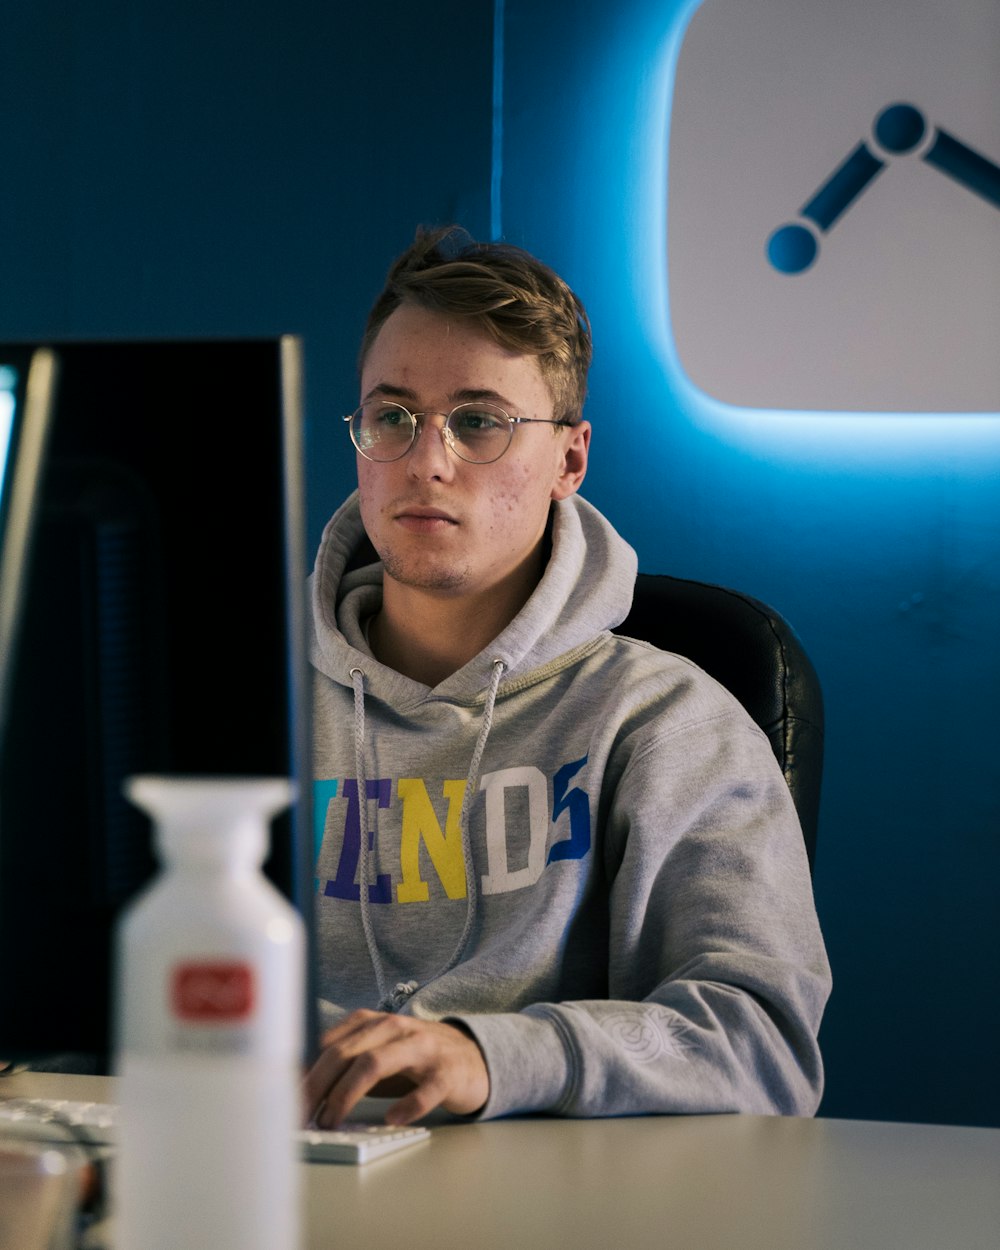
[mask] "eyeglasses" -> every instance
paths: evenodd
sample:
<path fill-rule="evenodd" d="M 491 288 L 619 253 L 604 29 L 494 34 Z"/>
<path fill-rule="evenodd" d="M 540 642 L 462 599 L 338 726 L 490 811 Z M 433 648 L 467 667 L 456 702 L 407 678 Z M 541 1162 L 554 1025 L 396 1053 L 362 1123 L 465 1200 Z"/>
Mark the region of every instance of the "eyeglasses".
<path fill-rule="evenodd" d="M 353 413 L 343 418 L 349 425 L 352 442 L 361 455 L 372 462 L 392 462 L 405 456 L 413 445 L 421 428 L 417 419 L 433 415 L 445 416 L 445 421 L 441 433 L 446 445 L 460 458 L 470 463 L 485 464 L 499 460 L 510 446 L 516 425 L 527 424 L 572 425 L 570 421 L 513 417 L 493 404 L 477 402 L 459 404 L 448 413 L 412 413 L 400 404 L 380 399 L 373 399 L 363 404 Z"/>

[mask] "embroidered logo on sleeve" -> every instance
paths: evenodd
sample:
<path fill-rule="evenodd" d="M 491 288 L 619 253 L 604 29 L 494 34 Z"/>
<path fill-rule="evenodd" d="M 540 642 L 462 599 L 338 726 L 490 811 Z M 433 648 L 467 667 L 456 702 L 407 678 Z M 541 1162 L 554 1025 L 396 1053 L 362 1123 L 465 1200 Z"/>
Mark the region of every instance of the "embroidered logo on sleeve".
<path fill-rule="evenodd" d="M 621 1013 L 609 1015 L 601 1020 L 602 1027 L 636 1062 L 645 1063 L 652 1062 L 662 1057 L 677 1058 L 686 1058 L 685 1052 L 691 1048 L 687 1026 L 673 1013 L 664 1008 L 648 1007 L 640 1013 Z"/>

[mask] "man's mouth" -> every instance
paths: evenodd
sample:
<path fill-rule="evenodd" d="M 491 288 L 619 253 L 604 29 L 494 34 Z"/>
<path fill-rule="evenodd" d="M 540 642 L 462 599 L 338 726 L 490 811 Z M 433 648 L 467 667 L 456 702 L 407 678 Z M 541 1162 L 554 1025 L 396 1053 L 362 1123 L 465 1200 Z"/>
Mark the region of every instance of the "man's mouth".
<path fill-rule="evenodd" d="M 451 514 L 442 509 L 430 506 L 408 505 L 400 509 L 395 516 L 396 521 L 405 527 L 416 532 L 434 532 L 455 526 L 459 523 Z"/>

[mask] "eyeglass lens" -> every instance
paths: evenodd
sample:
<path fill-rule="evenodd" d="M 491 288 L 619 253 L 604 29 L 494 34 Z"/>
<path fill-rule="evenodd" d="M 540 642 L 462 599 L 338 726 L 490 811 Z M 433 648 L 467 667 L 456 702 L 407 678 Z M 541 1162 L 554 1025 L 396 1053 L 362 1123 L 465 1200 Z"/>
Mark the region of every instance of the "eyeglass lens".
<path fill-rule="evenodd" d="M 447 417 L 445 423 L 446 437 L 457 454 L 470 462 L 487 463 L 500 457 L 511 441 L 513 425 L 505 412 L 484 402 L 458 405 Z M 362 405 L 353 415 L 351 422 L 352 439 L 360 452 L 371 460 L 388 461 L 398 459 L 408 451 L 415 437 L 416 423 L 411 413 L 400 405 L 382 400 L 375 400 Z"/>

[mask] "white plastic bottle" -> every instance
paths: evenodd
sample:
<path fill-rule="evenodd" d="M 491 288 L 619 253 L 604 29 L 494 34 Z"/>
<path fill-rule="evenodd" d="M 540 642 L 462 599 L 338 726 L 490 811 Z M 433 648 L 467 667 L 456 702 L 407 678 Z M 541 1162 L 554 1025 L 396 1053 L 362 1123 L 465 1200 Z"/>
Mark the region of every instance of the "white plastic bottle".
<path fill-rule="evenodd" d="M 281 779 L 195 779 L 140 777 L 126 783 L 126 794 L 153 817 L 163 870 L 126 911 L 118 930 L 117 1063 L 121 1131 L 111 1184 L 117 1250 L 297 1250 L 300 1226 L 299 1161 L 292 1134 L 298 1122 L 304 988 L 304 938 L 301 917 L 260 872 L 268 844 L 269 818 L 290 803 L 291 783 Z"/>

